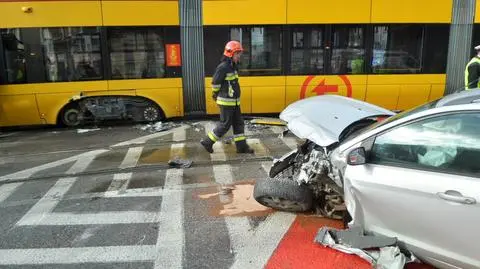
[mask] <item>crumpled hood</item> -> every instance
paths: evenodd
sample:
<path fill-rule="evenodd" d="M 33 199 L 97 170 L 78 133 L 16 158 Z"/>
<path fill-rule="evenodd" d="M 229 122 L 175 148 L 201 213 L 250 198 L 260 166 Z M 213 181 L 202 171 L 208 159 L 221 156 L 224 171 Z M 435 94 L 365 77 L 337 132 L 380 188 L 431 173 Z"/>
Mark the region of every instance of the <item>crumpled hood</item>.
<path fill-rule="evenodd" d="M 304 99 L 291 104 L 281 112 L 280 117 L 283 121 L 287 122 L 288 129 L 301 139 L 307 139 L 312 141 L 318 145 L 326 147 L 338 141 L 339 137 L 343 130 L 351 124 L 362 119 L 374 116 L 386 115 L 391 116 L 396 114 L 389 110 L 361 101 L 337 95 L 321 95 Z"/>

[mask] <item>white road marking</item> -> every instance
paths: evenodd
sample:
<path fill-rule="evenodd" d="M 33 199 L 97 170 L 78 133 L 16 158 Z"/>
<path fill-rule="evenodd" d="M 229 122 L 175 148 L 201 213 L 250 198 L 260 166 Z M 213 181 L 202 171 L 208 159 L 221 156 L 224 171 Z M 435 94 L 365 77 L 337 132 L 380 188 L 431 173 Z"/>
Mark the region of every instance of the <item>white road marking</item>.
<path fill-rule="evenodd" d="M 244 247 L 243 247 L 236 252 L 235 260 L 233 264 L 230 268 L 232 269 L 255 268 L 264 268 L 270 258 L 287 231 L 290 227 L 296 217 L 295 214 L 281 212 L 277 212 L 267 217 L 266 221 L 263 221 L 255 231 L 248 238 Z"/>
<path fill-rule="evenodd" d="M 213 151 L 215 151 L 211 154 L 210 154 L 212 162 L 213 161 L 226 161 L 227 159 L 224 149 L 222 141 L 217 141 L 213 146 Z M 204 123 L 206 136 L 207 134 L 215 128 L 215 123 L 209 121 Z"/>
<path fill-rule="evenodd" d="M 240 249 L 244 247 L 249 239 L 247 235 L 249 234 L 250 224 L 247 217 L 234 217 L 227 216 L 225 219 L 226 225 L 229 232 L 230 239 L 231 245 L 230 247 L 232 252 L 236 252 Z M 217 165 L 213 167 L 213 171 L 216 182 L 223 185 L 230 184 L 234 182 L 232 173 L 230 165 Z M 221 194 L 220 199 L 223 198 Z"/>
<path fill-rule="evenodd" d="M 155 269 L 162 268 L 183 268 L 183 257 L 185 240 L 184 227 L 184 193 L 182 192 L 176 193 L 178 194 L 166 196 L 162 198 L 161 209 L 159 213 L 159 220 L 158 235 L 156 247 L 157 256 L 155 260 Z M 166 173 L 166 178 L 165 187 L 176 186 L 182 185 L 183 181 L 183 169 L 169 169 Z"/>
<path fill-rule="evenodd" d="M 247 217 L 226 217 L 225 219 L 231 241 L 231 247 L 235 255 L 234 264 L 230 267 L 235 269 L 252 268 L 263 268 L 287 231 L 295 219 L 295 214 L 278 212 L 271 215 L 263 222 L 259 226 L 255 231 L 251 231 Z M 233 183 L 233 177 L 230 165 L 219 165 L 213 167 L 215 178 L 218 183 L 223 184 Z M 262 163 L 263 168 L 267 171 L 266 166 Z"/>
<path fill-rule="evenodd" d="M 274 134 L 282 134 L 286 129 L 286 127 L 278 126 L 272 126 L 271 129 Z"/>
<path fill-rule="evenodd" d="M 297 140 L 295 138 L 289 137 L 282 137 L 281 139 L 289 148 L 293 150 L 297 149 Z"/>
<path fill-rule="evenodd" d="M 111 263 L 141 261 L 152 261 L 156 254 L 156 247 L 153 245 L 141 245 L 137 246 L 113 246 L 91 247 L 67 248 L 49 248 L 27 249 L 0 249 L 0 265 L 29 265 L 52 264 L 73 264 L 96 263 Z"/>
<path fill-rule="evenodd" d="M 10 196 L 17 188 L 23 184 L 24 183 L 12 183 L 8 184 L 5 184 L 0 186 L 0 203 L 1 203 L 10 197 Z"/>
<path fill-rule="evenodd" d="M 185 141 L 186 139 L 186 128 L 184 129 L 179 129 L 174 131 L 173 136 L 173 141 L 178 142 Z"/>
<path fill-rule="evenodd" d="M 91 213 L 82 214 L 74 213 L 57 213 L 43 214 L 41 218 L 39 217 L 23 220 L 20 225 L 27 226 L 36 225 L 55 226 L 64 225 L 62 226 L 85 225 L 95 225 L 118 224 L 147 223 L 155 223 L 159 221 L 157 212 L 133 211 L 125 211 L 121 212 L 113 212 Z"/>
<path fill-rule="evenodd" d="M 131 178 L 132 178 L 133 173 L 116 173 L 118 174 L 114 174 L 114 177 L 108 189 L 107 188 L 107 192 L 115 192 L 117 193 L 125 191 Z"/>
<path fill-rule="evenodd" d="M 80 173 L 86 170 L 90 164 L 94 161 L 95 157 L 96 156 L 85 156 L 80 158 L 67 170 L 66 174 L 70 175 L 74 175 L 75 174 Z"/>
<path fill-rule="evenodd" d="M 139 159 L 142 153 L 143 149 L 143 147 L 132 147 L 134 148 L 129 148 L 128 151 L 119 167 L 120 169 L 131 168 L 136 166 Z"/>
<path fill-rule="evenodd" d="M 155 133 L 137 138 L 126 141 L 113 145 L 112 147 L 119 147 L 128 146 L 136 144 L 143 144 L 147 142 L 145 141 L 163 136 L 172 134 L 179 131 L 180 130 L 184 129 L 184 130 L 188 127 L 186 126 L 182 126 L 180 127 L 174 128 L 170 130 Z"/>
<path fill-rule="evenodd" d="M 171 158 L 179 157 L 180 158 L 185 158 L 185 150 L 184 152 L 185 144 L 183 143 L 178 143 L 176 144 L 172 144 L 171 146 L 171 150 L 170 154 Z"/>
<path fill-rule="evenodd" d="M 270 172 L 271 166 L 272 166 L 272 162 L 262 162 L 262 167 L 267 174 L 267 176 Z"/>
<path fill-rule="evenodd" d="M 15 135 L 21 133 L 19 132 L 11 132 L 13 133 L 0 134 L 0 138 L 3 138 Z"/>
<path fill-rule="evenodd" d="M 45 164 L 31 168 L 7 175 L 1 176 L 0 178 L 0 182 L 9 180 L 22 179 L 26 179 L 30 177 L 36 173 L 44 170 L 56 167 L 75 161 L 77 161 L 85 157 L 92 158 L 97 155 L 109 151 L 101 149 L 102 150 L 97 150 L 91 151 L 74 156 L 56 161 Z"/>
<path fill-rule="evenodd" d="M 4 143 L 0 143 L 0 148 L 4 148 L 15 147 L 21 144 L 21 142 L 2 142 Z"/>
<path fill-rule="evenodd" d="M 247 143 L 254 151 L 254 155 L 258 157 L 263 157 L 268 156 L 266 148 L 260 140 L 261 139 L 247 139 Z"/>
<path fill-rule="evenodd" d="M 68 191 L 75 182 L 77 178 L 60 178 L 53 187 L 49 189 L 47 193 L 18 221 L 16 225 L 36 225 L 45 219 L 49 218 L 49 214 L 55 207 L 61 199 Z"/>

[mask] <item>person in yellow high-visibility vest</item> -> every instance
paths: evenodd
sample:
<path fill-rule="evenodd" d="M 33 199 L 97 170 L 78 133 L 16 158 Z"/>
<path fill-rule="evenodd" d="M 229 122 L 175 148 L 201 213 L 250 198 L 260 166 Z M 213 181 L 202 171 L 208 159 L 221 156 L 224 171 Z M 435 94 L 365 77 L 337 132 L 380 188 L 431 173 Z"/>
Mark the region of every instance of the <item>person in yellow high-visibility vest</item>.
<path fill-rule="evenodd" d="M 476 56 L 472 58 L 466 66 L 465 71 L 465 90 L 468 90 L 480 88 L 480 45 L 479 45 L 474 48 L 477 54 Z"/>

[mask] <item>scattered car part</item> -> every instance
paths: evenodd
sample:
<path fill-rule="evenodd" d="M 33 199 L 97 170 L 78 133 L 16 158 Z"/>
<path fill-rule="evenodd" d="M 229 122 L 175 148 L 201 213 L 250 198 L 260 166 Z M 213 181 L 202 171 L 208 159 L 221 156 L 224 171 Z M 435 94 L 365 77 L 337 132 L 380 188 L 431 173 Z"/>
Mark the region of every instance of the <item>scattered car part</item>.
<path fill-rule="evenodd" d="M 364 231 L 361 227 L 356 226 L 344 231 L 328 227 L 321 227 L 313 241 L 324 246 L 332 248 L 345 253 L 357 255 L 372 264 L 373 268 L 388 269 L 403 269 L 406 263 L 417 262 L 418 260 L 413 254 L 408 251 L 403 251 L 407 254 L 402 253 L 398 247 L 396 238 L 377 235 L 366 235 Z"/>
<path fill-rule="evenodd" d="M 185 160 L 177 158 L 176 158 L 172 160 L 169 160 L 168 164 L 170 167 L 177 168 L 190 168 L 193 163 L 193 161 L 189 160 Z"/>
<path fill-rule="evenodd" d="M 268 125 L 285 126 L 286 126 L 286 122 L 282 121 L 284 120 L 273 118 L 256 118 L 258 119 L 253 119 L 249 122 L 253 124 Z"/>

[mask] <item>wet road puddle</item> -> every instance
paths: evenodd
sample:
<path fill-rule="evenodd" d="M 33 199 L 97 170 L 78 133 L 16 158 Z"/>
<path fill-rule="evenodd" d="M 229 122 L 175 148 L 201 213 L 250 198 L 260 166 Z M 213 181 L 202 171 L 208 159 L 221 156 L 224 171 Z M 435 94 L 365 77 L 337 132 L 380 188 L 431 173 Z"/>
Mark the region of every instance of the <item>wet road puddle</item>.
<path fill-rule="evenodd" d="M 138 162 L 140 164 L 151 164 L 166 163 L 170 160 L 176 158 L 185 159 L 187 155 L 186 152 L 186 148 L 182 146 L 174 144 L 174 146 L 166 148 L 152 149 L 144 150 L 141 157 Z"/>
<path fill-rule="evenodd" d="M 213 216 L 267 216 L 275 211 L 258 203 L 253 196 L 254 180 L 248 180 L 218 187 L 216 192 L 206 193 L 197 195 L 198 198 L 207 201 L 210 213 Z"/>

